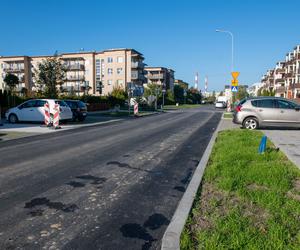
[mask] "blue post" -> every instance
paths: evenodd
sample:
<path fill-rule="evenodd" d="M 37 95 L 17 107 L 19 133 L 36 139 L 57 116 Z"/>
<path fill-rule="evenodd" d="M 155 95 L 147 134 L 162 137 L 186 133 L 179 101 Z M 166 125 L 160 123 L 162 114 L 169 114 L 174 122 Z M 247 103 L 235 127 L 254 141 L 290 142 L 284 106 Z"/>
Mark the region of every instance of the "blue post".
<path fill-rule="evenodd" d="M 263 136 L 260 143 L 259 148 L 259 154 L 263 154 L 265 151 L 266 150 L 267 136 Z"/>

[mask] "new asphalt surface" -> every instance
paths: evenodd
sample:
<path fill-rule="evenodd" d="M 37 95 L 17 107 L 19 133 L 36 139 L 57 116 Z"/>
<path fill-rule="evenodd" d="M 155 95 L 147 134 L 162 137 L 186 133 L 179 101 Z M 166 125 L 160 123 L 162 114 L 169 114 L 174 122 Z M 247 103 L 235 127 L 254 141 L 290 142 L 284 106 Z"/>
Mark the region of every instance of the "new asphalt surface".
<path fill-rule="evenodd" d="M 88 127 L 8 141 L 0 142 L 0 249 L 131 249 L 159 249 L 163 234 L 215 129 L 221 117 L 221 113 L 208 106 L 195 109 L 180 110 L 147 117 L 128 120 L 108 125 Z"/>

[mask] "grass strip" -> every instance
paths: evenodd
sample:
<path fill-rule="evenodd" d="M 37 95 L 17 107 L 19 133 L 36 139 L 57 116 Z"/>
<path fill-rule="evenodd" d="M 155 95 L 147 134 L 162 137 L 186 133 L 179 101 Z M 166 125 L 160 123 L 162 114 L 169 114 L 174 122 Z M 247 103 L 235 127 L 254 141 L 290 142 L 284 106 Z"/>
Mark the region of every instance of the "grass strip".
<path fill-rule="evenodd" d="M 300 171 L 287 158 L 281 151 L 277 150 L 271 142 L 267 142 L 267 153 L 258 155 L 258 147 L 262 135 L 260 131 L 237 130 L 227 130 L 219 133 L 215 144 L 199 190 L 189 217 L 181 237 L 181 249 L 300 249 Z"/>

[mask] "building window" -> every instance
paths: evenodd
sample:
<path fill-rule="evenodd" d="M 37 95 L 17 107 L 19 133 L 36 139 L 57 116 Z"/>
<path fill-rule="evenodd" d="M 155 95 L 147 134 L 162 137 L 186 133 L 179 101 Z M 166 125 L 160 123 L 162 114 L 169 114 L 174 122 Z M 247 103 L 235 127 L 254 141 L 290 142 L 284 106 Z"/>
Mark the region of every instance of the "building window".
<path fill-rule="evenodd" d="M 113 73 L 113 69 L 112 68 L 108 68 L 108 75 L 112 75 Z"/>
<path fill-rule="evenodd" d="M 122 86 L 123 85 L 123 81 L 124 80 L 121 79 L 117 80 L 117 84 L 118 86 Z"/>
<path fill-rule="evenodd" d="M 118 57 L 117 60 L 118 63 L 123 63 L 123 57 Z"/>
<path fill-rule="evenodd" d="M 112 57 L 108 57 L 107 60 L 108 63 L 113 63 L 113 58 Z"/>
<path fill-rule="evenodd" d="M 123 72 L 123 68 L 117 68 L 117 74 L 122 74 Z"/>
<path fill-rule="evenodd" d="M 107 83 L 108 85 L 112 85 L 112 80 L 108 80 Z"/>

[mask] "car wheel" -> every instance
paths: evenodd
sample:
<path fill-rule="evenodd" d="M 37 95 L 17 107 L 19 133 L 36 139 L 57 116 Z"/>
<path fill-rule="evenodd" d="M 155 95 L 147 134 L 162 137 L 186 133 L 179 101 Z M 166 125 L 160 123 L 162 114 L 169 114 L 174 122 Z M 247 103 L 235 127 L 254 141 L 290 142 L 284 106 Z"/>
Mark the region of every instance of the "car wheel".
<path fill-rule="evenodd" d="M 10 114 L 9 117 L 9 122 L 12 123 L 17 123 L 18 121 L 18 117 L 14 114 Z"/>
<path fill-rule="evenodd" d="M 253 117 L 249 117 L 248 119 L 247 117 L 243 123 L 243 127 L 246 129 L 253 130 L 258 128 L 258 123 L 257 119 Z"/>

